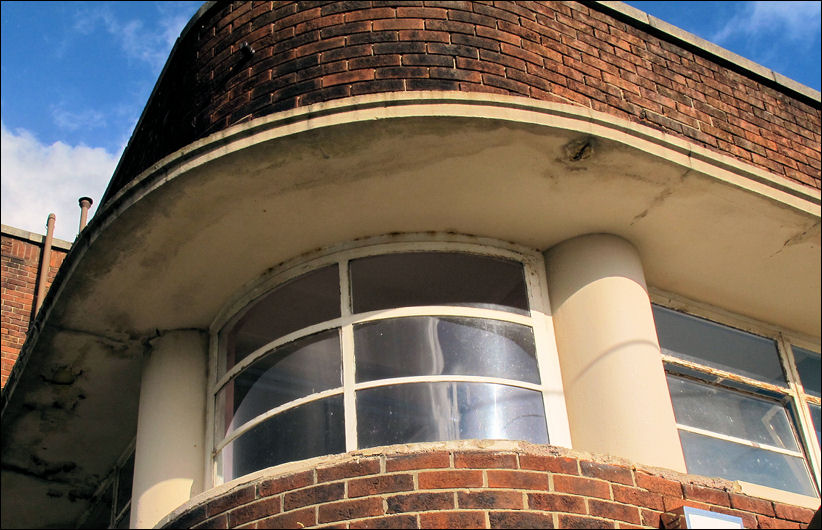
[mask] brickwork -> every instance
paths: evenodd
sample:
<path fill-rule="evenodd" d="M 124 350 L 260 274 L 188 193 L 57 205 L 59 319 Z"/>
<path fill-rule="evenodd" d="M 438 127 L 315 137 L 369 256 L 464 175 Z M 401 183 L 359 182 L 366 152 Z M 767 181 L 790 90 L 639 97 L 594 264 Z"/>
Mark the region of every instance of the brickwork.
<path fill-rule="evenodd" d="M 2 244 L 2 254 L 0 261 L 2 268 L 2 324 L 0 328 L 2 332 L 2 365 L 0 375 L 0 388 L 4 387 L 24 342 L 33 314 L 40 265 L 43 250 L 42 244 L 28 239 L 15 237 L 4 232 L 0 240 Z M 49 272 L 46 286 L 50 286 L 67 253 L 65 247 L 52 247 Z"/>
<path fill-rule="evenodd" d="M 689 506 L 741 517 L 746 528 L 805 528 L 814 511 L 735 493 L 730 482 L 666 472 L 664 477 L 653 471 L 582 456 L 556 448 L 520 444 L 517 450 L 422 448 L 415 452 L 396 453 L 389 450 L 367 455 L 352 455 L 317 464 L 317 468 L 258 478 L 196 504 L 166 523 L 165 528 L 526 528 L 657 528 L 675 525 L 678 507 Z"/>
<path fill-rule="evenodd" d="M 351 96 L 388 92 L 428 90 L 491 93 L 579 105 L 668 132 L 811 187 L 820 189 L 820 103 L 791 95 L 740 72 L 730 70 L 711 59 L 610 16 L 592 4 L 572 2 L 468 2 L 422 0 L 391 3 L 382 1 L 218 3 L 201 17 L 180 42 L 167 67 L 167 75 L 158 86 L 104 200 L 138 174 L 164 156 L 193 141 L 233 125 L 278 111 Z"/>

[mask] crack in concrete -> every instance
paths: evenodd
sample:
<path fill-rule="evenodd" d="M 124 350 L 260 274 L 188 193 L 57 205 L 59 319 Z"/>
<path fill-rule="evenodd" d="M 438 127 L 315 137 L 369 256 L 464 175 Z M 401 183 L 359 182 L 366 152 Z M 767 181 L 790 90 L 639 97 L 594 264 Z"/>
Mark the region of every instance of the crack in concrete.
<path fill-rule="evenodd" d="M 819 230 L 820 225 L 820 221 L 817 221 L 807 229 L 792 236 L 785 240 L 781 248 L 768 257 L 771 258 L 782 252 L 784 250 L 792 246 L 803 243 L 814 237 Z"/>
<path fill-rule="evenodd" d="M 669 197 L 673 194 L 676 188 L 680 186 L 691 172 L 690 167 L 680 176 L 677 182 L 667 186 L 651 200 L 650 204 L 641 212 L 635 216 L 629 224 L 631 227 L 637 222 L 644 218 L 654 209 L 661 205 Z"/>

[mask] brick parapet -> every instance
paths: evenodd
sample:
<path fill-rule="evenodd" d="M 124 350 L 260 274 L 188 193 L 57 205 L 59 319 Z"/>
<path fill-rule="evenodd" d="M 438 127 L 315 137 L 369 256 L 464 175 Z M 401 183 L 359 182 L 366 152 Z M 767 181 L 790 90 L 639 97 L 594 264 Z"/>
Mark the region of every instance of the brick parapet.
<path fill-rule="evenodd" d="M 805 528 L 813 515 L 813 510 L 735 493 L 733 482 L 644 468 L 559 448 L 514 442 L 502 449 L 461 442 L 462 447 L 453 444 L 391 447 L 311 461 L 301 469 L 268 473 L 201 499 L 178 511 L 165 522 L 164 528 L 616 528 L 658 528 L 674 524 L 678 507 L 688 506 L 741 517 L 745 528 Z"/>
<path fill-rule="evenodd" d="M 18 230 L 9 230 L 4 226 L 0 241 L 2 245 L 2 254 L 0 258 L 0 267 L 2 271 L 2 302 L 0 308 L 0 330 L 2 334 L 2 363 L 0 367 L 0 388 L 4 387 L 25 341 L 31 320 L 34 315 L 34 306 L 40 266 L 43 250 L 43 237 Z M 69 246 L 67 242 L 58 241 L 52 247 L 46 288 L 50 287 L 68 251 Z"/>
<path fill-rule="evenodd" d="M 130 142 L 104 200 L 158 160 L 193 141 L 242 122 L 283 110 L 363 94 L 428 90 L 476 92 L 510 95 L 583 106 L 667 132 L 808 186 L 820 190 L 820 103 L 794 95 L 730 68 L 688 47 L 614 17 L 596 4 L 569 2 L 447 2 L 421 0 L 410 2 L 218 2 L 199 17 L 177 45 Z"/>

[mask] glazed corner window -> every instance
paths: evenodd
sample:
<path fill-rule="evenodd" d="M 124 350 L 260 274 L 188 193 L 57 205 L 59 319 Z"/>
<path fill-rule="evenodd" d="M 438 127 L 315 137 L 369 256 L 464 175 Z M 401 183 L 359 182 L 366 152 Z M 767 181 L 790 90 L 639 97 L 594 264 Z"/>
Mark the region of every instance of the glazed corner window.
<path fill-rule="evenodd" d="M 760 336 L 655 305 L 653 311 L 659 339 L 668 374 L 668 384 L 688 472 L 757 484 L 809 496 L 819 496 L 810 469 L 812 443 L 819 447 L 819 354 L 791 346 L 787 342 Z M 789 381 L 783 366 L 790 366 L 792 354 L 800 381 Z M 807 420 L 815 415 L 815 439 Z"/>
<path fill-rule="evenodd" d="M 546 387 L 539 360 L 546 348 L 535 331 L 534 303 L 541 304 L 534 291 L 541 288 L 535 260 L 509 253 L 486 255 L 461 251 L 397 251 L 381 247 L 382 254 L 360 250 L 333 255 L 334 261 L 289 278 L 248 305 L 219 332 L 217 378 L 215 388 L 214 453 L 217 481 L 226 481 L 271 466 L 312 457 L 389 444 L 467 439 L 509 439 L 543 443 L 549 442 L 545 403 Z"/>

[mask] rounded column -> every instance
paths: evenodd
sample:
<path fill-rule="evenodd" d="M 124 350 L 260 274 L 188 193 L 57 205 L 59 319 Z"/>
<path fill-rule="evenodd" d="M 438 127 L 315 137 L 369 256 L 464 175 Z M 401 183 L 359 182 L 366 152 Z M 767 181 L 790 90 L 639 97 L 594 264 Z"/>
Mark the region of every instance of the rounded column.
<path fill-rule="evenodd" d="M 207 368 L 207 342 L 203 333 L 196 331 L 171 331 L 151 341 L 151 349 L 144 362 L 140 391 L 130 528 L 151 528 L 170 512 L 203 490 L 204 470 L 203 446 L 205 431 Z"/>
<path fill-rule="evenodd" d="M 685 465 L 668 389 L 642 266 L 637 250 L 632 244 L 617 236 L 606 234 L 592 234 L 566 240 L 545 252 L 551 306 L 573 447 L 580 450 L 623 457 L 636 462 L 685 472 Z"/>

